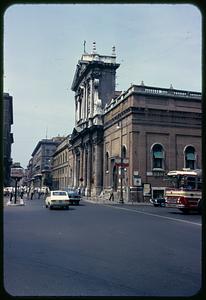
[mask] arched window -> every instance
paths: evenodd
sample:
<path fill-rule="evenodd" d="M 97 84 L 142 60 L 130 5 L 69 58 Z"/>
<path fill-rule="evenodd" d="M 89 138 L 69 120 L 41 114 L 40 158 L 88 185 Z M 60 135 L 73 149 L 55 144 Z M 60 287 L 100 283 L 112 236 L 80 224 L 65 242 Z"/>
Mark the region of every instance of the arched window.
<path fill-rule="evenodd" d="M 184 153 L 185 155 L 184 154 L 185 158 L 185 168 L 195 169 L 196 156 L 195 152 L 195 148 L 192 146 L 187 146 L 185 149 Z"/>
<path fill-rule="evenodd" d="M 106 152 L 105 157 L 105 171 L 108 172 L 109 170 L 109 154 L 110 153 Z"/>
<path fill-rule="evenodd" d="M 152 150 L 152 169 L 164 169 L 164 150 L 162 146 L 163 145 L 158 144 L 154 144 L 156 145 L 153 145 Z"/>

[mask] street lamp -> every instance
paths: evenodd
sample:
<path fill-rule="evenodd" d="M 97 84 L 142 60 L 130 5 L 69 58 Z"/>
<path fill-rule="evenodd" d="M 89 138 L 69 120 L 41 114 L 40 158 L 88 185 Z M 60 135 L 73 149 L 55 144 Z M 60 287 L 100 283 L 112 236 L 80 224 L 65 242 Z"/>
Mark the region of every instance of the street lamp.
<path fill-rule="evenodd" d="M 121 146 L 120 153 L 120 196 L 119 203 L 123 204 L 124 203 L 123 194 L 123 154 L 122 147 L 123 149 L 122 140 L 122 119 L 120 123 L 118 122 L 117 128 L 120 129 L 120 148 Z"/>

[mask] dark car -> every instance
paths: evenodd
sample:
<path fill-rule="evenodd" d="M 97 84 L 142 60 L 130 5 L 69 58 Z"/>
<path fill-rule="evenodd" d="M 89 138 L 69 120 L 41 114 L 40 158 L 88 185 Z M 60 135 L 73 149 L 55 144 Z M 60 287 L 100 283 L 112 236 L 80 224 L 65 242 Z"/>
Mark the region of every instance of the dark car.
<path fill-rule="evenodd" d="M 74 188 L 70 187 L 66 189 L 65 189 L 68 194 L 69 199 L 69 203 L 72 204 L 80 205 L 79 204 L 79 203 L 81 199 L 81 197 L 79 191 Z"/>
<path fill-rule="evenodd" d="M 158 197 L 160 198 L 156 198 L 150 199 L 150 201 L 154 206 L 159 207 L 157 206 L 161 207 L 165 207 L 165 198 Z"/>

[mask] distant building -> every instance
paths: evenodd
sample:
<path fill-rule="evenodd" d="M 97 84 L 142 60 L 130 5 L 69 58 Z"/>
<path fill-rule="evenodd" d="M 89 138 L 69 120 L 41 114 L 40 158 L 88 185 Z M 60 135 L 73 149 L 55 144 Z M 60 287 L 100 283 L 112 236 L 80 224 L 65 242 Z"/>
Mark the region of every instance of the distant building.
<path fill-rule="evenodd" d="M 73 157 L 71 149 L 70 139 L 70 135 L 69 135 L 57 146 L 56 150 L 53 155 L 52 173 L 53 189 L 64 189 L 69 186 L 73 186 Z"/>
<path fill-rule="evenodd" d="M 43 139 L 39 141 L 32 153 L 32 160 L 31 158 L 27 167 L 27 179 L 28 183 L 27 185 L 31 187 L 40 187 L 45 185 L 47 186 L 51 186 L 52 184 L 52 174 L 51 176 L 52 165 L 53 155 L 56 150 L 57 146 L 66 138 L 64 137 L 54 137 L 50 139 Z"/>
<path fill-rule="evenodd" d="M 8 93 L 4 93 L 3 96 L 3 146 L 4 166 L 4 186 L 9 186 L 10 184 L 10 171 L 12 163 L 11 152 L 11 146 L 14 141 L 13 138 L 13 133 L 11 133 L 11 126 L 13 123 L 13 98 Z"/>

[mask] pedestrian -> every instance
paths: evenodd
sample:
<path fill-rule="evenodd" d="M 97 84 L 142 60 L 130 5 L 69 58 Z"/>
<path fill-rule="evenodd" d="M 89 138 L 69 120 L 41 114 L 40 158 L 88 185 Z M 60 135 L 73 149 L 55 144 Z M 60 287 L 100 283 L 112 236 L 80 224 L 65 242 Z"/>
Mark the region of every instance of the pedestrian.
<path fill-rule="evenodd" d="M 110 201 L 112 201 L 110 200 L 114 201 L 114 198 L 113 187 L 110 192 L 109 202 Z"/>
<path fill-rule="evenodd" d="M 47 197 L 49 193 L 49 188 L 47 187 L 46 186 L 45 197 Z"/>
<path fill-rule="evenodd" d="M 9 197 L 9 189 L 7 187 L 5 196 L 8 197 Z"/>
<path fill-rule="evenodd" d="M 24 195 L 24 190 L 22 189 L 21 188 L 20 197 L 22 200 Z"/>
<path fill-rule="evenodd" d="M 31 198 L 29 199 L 33 200 L 34 192 L 32 188 L 31 190 Z"/>
<path fill-rule="evenodd" d="M 78 194 L 81 195 L 81 190 L 79 186 L 78 190 Z"/>
<path fill-rule="evenodd" d="M 26 191 L 27 193 L 27 199 L 29 199 L 30 192 L 30 188 L 28 187 Z"/>
<path fill-rule="evenodd" d="M 11 190 L 10 195 L 10 202 L 12 202 L 13 196 L 13 190 Z"/>

